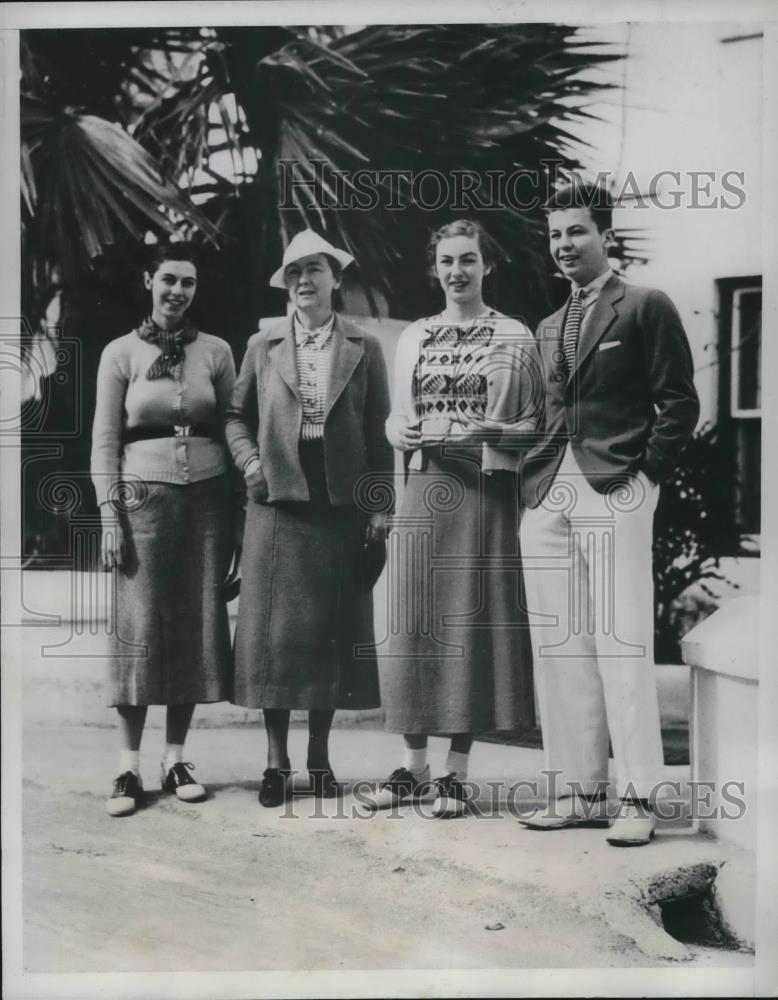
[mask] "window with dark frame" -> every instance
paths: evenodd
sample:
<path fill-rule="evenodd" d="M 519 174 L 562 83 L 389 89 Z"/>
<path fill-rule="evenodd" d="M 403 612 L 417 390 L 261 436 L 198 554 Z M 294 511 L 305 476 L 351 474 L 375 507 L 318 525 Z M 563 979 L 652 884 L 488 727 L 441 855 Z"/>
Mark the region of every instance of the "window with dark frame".
<path fill-rule="evenodd" d="M 761 517 L 761 348 L 762 276 L 718 280 L 717 284 L 719 307 L 719 435 L 730 463 L 726 473 L 729 482 L 732 516 L 741 537 L 741 553 L 758 554 Z"/>

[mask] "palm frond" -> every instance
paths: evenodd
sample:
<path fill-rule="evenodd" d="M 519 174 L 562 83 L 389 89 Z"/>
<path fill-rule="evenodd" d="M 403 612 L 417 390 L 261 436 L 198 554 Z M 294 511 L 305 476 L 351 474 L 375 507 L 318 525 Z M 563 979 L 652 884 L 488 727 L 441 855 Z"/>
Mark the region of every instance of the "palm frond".
<path fill-rule="evenodd" d="M 40 102 L 26 98 L 22 104 L 22 148 L 39 195 L 39 209 L 29 206 L 31 216 L 41 241 L 64 266 L 74 267 L 86 257 L 91 260 L 124 235 L 142 239 L 148 229 L 172 233 L 176 231 L 178 219 L 184 219 L 198 226 L 208 238 L 216 238 L 216 230 L 188 201 L 179 190 L 161 177 L 153 159 L 137 142 L 118 126 L 95 116 L 53 111 Z"/>
<path fill-rule="evenodd" d="M 199 76 L 193 80 L 185 81 L 170 95 L 161 96 L 143 112 L 133 131 L 133 136 L 153 157 L 168 178 L 179 178 L 183 175 L 191 175 L 207 158 L 209 150 L 209 112 L 211 105 L 220 99 L 222 92 L 212 79 Z"/>
<path fill-rule="evenodd" d="M 76 46 L 49 33 L 26 57 L 24 75 L 30 94 L 57 88 L 77 113 L 94 85 L 104 83 L 106 97 L 87 103 L 88 112 L 109 119 L 108 106 L 146 151 L 145 173 L 134 160 L 127 190 L 140 179 L 131 196 L 118 194 L 115 161 L 86 175 L 100 193 L 93 229 L 84 236 L 91 247 L 103 241 L 113 226 L 124 232 L 148 225 L 154 198 L 160 228 L 184 211 L 169 199 L 173 187 L 215 202 L 206 214 L 235 226 L 251 210 L 250 232 L 240 232 L 264 284 L 282 246 L 298 229 L 311 225 L 355 252 L 362 284 L 385 294 L 395 315 L 412 315 L 430 302 L 423 255 L 428 230 L 463 212 L 483 220 L 521 280 L 504 280 L 504 307 L 531 317 L 546 308 L 549 279 L 544 220 L 537 205 L 524 207 L 511 197 L 510 176 L 521 170 L 533 173 L 541 189 L 552 166 L 577 170 L 576 150 L 583 148 L 575 128 L 594 115 L 590 105 L 612 84 L 600 73 L 623 54 L 570 25 L 535 24 L 376 25 L 353 31 L 324 26 L 145 30 L 74 33 L 100 49 L 96 62 L 80 73 L 73 62 L 82 57 Z M 450 188 L 438 206 L 423 205 L 414 182 L 424 171 Z M 456 173 L 477 177 L 479 198 L 491 197 L 491 204 L 456 202 Z M 369 170 L 377 202 L 365 210 L 353 178 Z M 72 176 L 64 187 L 82 214 L 90 205 Z M 31 154 L 34 180 L 39 181 L 41 154 Z M 167 196 L 149 187 L 152 174 Z M 37 183 L 41 203 L 49 197 Z M 62 163 L 74 163 L 72 150 Z"/>
<path fill-rule="evenodd" d="M 42 29 L 21 32 L 22 93 L 57 102 L 57 106 L 71 108 L 77 112 L 91 113 L 130 126 L 143 106 L 158 97 L 169 85 L 175 54 L 179 61 L 202 45 L 198 29 L 137 29 Z"/>
<path fill-rule="evenodd" d="M 22 197 L 27 212 L 30 216 L 34 215 L 37 198 L 37 188 L 34 171 L 32 167 L 31 159 L 29 149 L 26 145 L 22 145 L 20 150 L 21 158 L 20 173 Z"/>
<path fill-rule="evenodd" d="M 471 173 L 485 182 L 490 171 L 507 178 L 519 168 L 537 171 L 542 181 L 543 163 L 554 161 L 571 170 L 580 166 L 570 153 L 576 137 L 567 126 L 591 113 L 585 107 L 604 88 L 583 71 L 615 61 L 622 54 L 585 40 L 576 45 L 576 28 L 546 24 L 374 26 L 319 43 L 300 30 L 289 43 L 259 62 L 254 87 L 273 98 L 279 126 L 274 148 L 262 150 L 293 169 L 298 182 L 288 207 L 281 209 L 286 233 L 310 224 L 355 247 L 363 281 L 386 294 L 398 315 L 405 315 L 430 294 L 424 284 L 423 248 L 426 230 L 463 211 L 452 195 L 433 211 L 414 200 L 412 184 L 397 182 L 393 187 L 401 208 L 388 210 L 384 191 L 371 212 L 350 211 L 334 194 L 352 196 L 348 180 L 360 167 L 418 177 L 424 171 L 439 176 L 454 192 L 456 171 Z M 468 214 L 480 216 L 502 245 L 504 252 L 536 286 L 540 294 L 519 288 L 509 297 L 516 312 L 540 312 L 547 268 L 544 227 L 538 208 L 526 211 L 512 203 L 504 183 L 499 189 L 498 204 L 485 211 L 474 208 Z"/>

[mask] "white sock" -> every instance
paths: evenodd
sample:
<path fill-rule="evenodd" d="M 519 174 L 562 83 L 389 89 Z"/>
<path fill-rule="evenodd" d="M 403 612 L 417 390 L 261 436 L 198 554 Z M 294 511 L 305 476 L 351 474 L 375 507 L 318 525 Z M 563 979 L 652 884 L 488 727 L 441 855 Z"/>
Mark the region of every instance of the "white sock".
<path fill-rule="evenodd" d="M 140 752 L 136 751 L 122 749 L 119 753 L 119 772 L 122 774 L 128 771 L 131 771 L 138 775 L 140 774 L 139 764 Z"/>
<path fill-rule="evenodd" d="M 166 774 L 171 769 L 174 764 L 179 763 L 183 761 L 183 745 L 173 744 L 168 743 L 165 747 L 165 751 L 163 761 L 163 766 Z"/>
<path fill-rule="evenodd" d="M 404 751 L 403 766 L 417 776 L 426 769 L 428 750 L 426 746 L 418 749 L 413 749 L 405 747 Z"/>
<path fill-rule="evenodd" d="M 447 774 L 454 773 L 459 782 L 467 780 L 468 769 L 469 753 L 462 753 L 449 750 L 446 760 L 445 769 Z"/>

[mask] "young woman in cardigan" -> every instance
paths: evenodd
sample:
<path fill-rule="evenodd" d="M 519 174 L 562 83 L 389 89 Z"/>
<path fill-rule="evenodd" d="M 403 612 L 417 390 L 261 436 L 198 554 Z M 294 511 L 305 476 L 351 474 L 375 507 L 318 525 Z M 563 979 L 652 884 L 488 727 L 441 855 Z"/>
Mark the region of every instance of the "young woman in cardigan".
<path fill-rule="evenodd" d="M 197 330 L 186 317 L 197 288 L 198 270 L 191 246 L 179 243 L 157 247 L 143 278 L 151 300 L 150 315 L 137 329 L 111 342 L 103 352 L 99 366 L 92 443 L 91 470 L 102 518 L 102 555 L 105 567 L 115 571 L 113 647 L 110 663 L 110 703 L 118 709 L 120 731 L 119 773 L 106 809 L 113 817 L 133 814 L 144 793 L 138 758 L 148 705 L 167 705 L 166 744 L 161 766 L 161 788 L 188 803 L 206 799 L 206 789 L 191 776 L 193 765 L 183 759 L 183 748 L 196 702 L 217 702 L 228 698 L 231 661 L 228 621 L 223 589 L 233 551 L 233 495 L 229 458 L 223 435 L 224 414 L 234 385 L 235 369 L 230 347 L 224 340 Z"/>

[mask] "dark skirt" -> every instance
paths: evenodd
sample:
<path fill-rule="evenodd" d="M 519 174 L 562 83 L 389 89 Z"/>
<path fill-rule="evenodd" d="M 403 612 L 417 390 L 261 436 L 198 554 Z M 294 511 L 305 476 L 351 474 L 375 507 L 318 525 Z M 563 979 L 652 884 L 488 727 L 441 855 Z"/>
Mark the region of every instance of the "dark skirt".
<path fill-rule="evenodd" d="M 454 453 L 449 447 L 444 458 L 440 449 L 425 449 L 425 470 L 411 473 L 391 535 L 389 549 L 390 635 L 387 652 L 380 660 L 381 697 L 386 710 L 386 729 L 392 732 L 441 735 L 523 729 L 534 724 L 531 648 L 519 555 L 516 477 L 508 472 L 483 473 L 471 450 Z"/>
<path fill-rule="evenodd" d="M 221 590 L 229 559 L 232 537 L 232 488 L 226 475 L 186 485 L 151 482 L 138 485 L 121 515 L 126 549 L 125 566 L 115 574 L 113 654 L 110 663 L 110 705 L 171 705 L 222 701 L 228 697 L 231 668 L 231 652 L 227 609 Z"/>
<path fill-rule="evenodd" d="M 364 514 L 354 506 L 331 507 L 326 498 L 320 449 L 301 445 L 301 458 L 314 502 L 263 504 L 248 500 L 241 568 L 242 583 L 235 642 L 234 703 L 248 708 L 304 709 L 371 708 L 379 706 L 378 682 L 374 643 L 372 594 L 360 588 L 358 571 L 366 524 Z"/>

